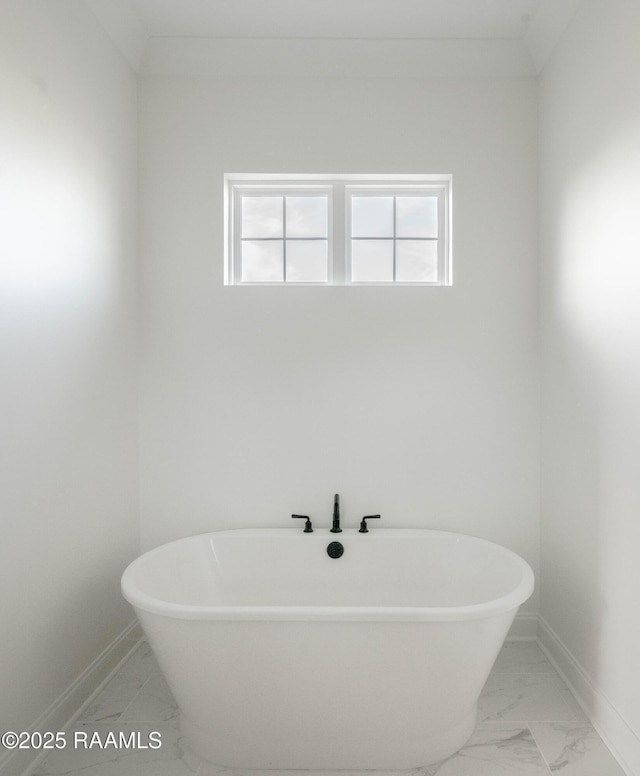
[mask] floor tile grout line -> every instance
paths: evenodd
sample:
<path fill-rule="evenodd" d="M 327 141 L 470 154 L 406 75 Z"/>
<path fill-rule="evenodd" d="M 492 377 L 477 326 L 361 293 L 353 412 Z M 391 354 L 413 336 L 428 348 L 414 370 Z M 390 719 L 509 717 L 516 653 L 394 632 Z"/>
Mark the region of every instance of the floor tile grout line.
<path fill-rule="evenodd" d="M 502 670 L 498 669 L 492 669 L 491 674 L 503 676 L 506 675 L 516 675 L 539 676 L 560 676 L 552 667 L 551 670 L 539 671 L 513 670 Z"/>
<path fill-rule="evenodd" d="M 123 671 L 118 673 L 117 675 L 123 678 L 128 679 L 144 679 L 145 683 L 149 679 L 163 674 L 161 673 L 163 672 L 154 670 L 155 671 L 150 672 L 146 678 L 139 675 L 134 672 L 129 672 Z"/>
<path fill-rule="evenodd" d="M 537 671 L 501 671 L 492 669 L 489 676 L 523 676 L 546 677 L 553 677 L 562 681 L 563 685 L 567 685 L 566 684 L 560 675 L 555 670 L 543 672 Z"/>
<path fill-rule="evenodd" d="M 94 720 L 83 717 L 78 717 L 74 723 L 117 723 L 133 702 L 138 696 L 151 677 L 146 679 L 142 679 L 142 683 L 133 697 L 125 706 L 113 719 L 106 719 Z M 143 678 L 132 674 L 128 675 L 122 673 L 122 669 L 115 673 L 98 695 L 94 698 L 93 705 L 98 705 L 100 699 L 114 681 L 119 678 L 123 679 L 127 686 L 132 681 Z"/>
<path fill-rule="evenodd" d="M 539 744 L 531 726 L 531 723 L 527 723 L 527 727 L 534 742 L 548 771 L 550 776 L 553 776 L 551 765 L 546 758 L 542 749 Z"/>
<path fill-rule="evenodd" d="M 108 721 L 78 720 L 76 726 L 84 726 L 103 727 L 110 726 L 125 727 L 123 726 L 132 727 L 137 725 L 144 726 L 160 726 L 165 725 L 169 727 L 173 727 L 179 729 L 179 721 L 177 718 L 172 720 L 136 720 Z"/>
<path fill-rule="evenodd" d="M 139 688 L 138 691 L 117 717 L 116 722 L 120 722 L 121 721 L 126 722 L 126 720 L 122 720 L 123 715 L 125 715 L 128 710 L 140 695 L 146 686 L 151 680 L 151 677 L 148 677 L 142 684 Z"/>
<path fill-rule="evenodd" d="M 141 678 L 140 673 L 133 670 L 128 671 L 127 666 L 129 661 L 127 661 L 120 669 L 117 674 L 124 677 Z M 160 667 L 155 665 L 148 669 L 147 670 L 149 674 L 146 679 L 162 674 Z M 143 640 L 139 646 L 146 645 L 149 653 L 153 659 L 154 658 L 153 651 L 146 641 Z M 130 659 L 131 661 L 135 655 L 135 652 Z"/>

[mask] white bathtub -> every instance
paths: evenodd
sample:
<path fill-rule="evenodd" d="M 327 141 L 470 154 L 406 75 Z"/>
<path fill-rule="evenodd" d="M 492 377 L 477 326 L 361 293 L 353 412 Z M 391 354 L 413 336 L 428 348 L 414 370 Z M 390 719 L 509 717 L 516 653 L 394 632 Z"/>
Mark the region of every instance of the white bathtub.
<path fill-rule="evenodd" d="M 180 708 L 183 743 L 190 760 L 211 764 L 199 772 L 216 772 L 214 766 L 236 770 L 404 770 L 426 765 L 451 755 L 464 744 L 474 730 L 478 697 L 520 604 L 531 595 L 535 579 L 529 565 L 513 552 L 490 542 L 458 534 L 416 529 L 372 529 L 366 535 L 348 529 L 336 535 L 323 528 L 307 534 L 300 529 L 252 529 L 223 531 L 182 539 L 145 553 L 129 566 L 122 577 L 123 596 L 132 604 Z M 326 553 L 328 544 L 341 541 L 345 554 L 335 560 Z"/>

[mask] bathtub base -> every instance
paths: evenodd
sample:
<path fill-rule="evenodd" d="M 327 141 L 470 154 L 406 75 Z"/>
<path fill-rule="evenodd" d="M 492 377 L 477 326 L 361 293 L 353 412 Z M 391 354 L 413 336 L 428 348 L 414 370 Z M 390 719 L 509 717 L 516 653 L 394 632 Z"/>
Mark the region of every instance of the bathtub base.
<path fill-rule="evenodd" d="M 428 736 L 418 742 L 388 742 L 372 740 L 365 746 L 353 748 L 348 741 L 342 746 L 335 742 L 323 742 L 316 739 L 297 741 L 293 751 L 285 744 L 275 758 L 272 751 L 263 755 L 269 760 L 257 764 L 261 754 L 248 742 L 245 752 L 246 761 L 234 763 L 217 763 L 209 758 L 215 756 L 209 735 L 204 730 L 202 735 L 185 720 L 181 720 L 183 758 L 186 765 L 200 776 L 273 776 L 274 771 L 286 771 L 288 776 L 364 776 L 367 772 L 379 776 L 401 776 L 402 772 L 430 765 L 450 757 L 463 747 L 473 733 L 476 722 L 476 709 L 458 725 L 436 735 Z"/>

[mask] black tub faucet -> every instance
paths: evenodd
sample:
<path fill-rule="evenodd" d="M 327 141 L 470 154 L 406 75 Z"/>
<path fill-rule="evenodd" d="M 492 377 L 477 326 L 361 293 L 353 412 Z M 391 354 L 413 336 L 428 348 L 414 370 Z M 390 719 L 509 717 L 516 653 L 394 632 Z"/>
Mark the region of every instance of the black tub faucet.
<path fill-rule="evenodd" d="M 369 531 L 366 521 L 370 519 L 378 519 L 382 516 L 378 514 L 376 515 L 372 515 L 364 516 L 361 521 L 359 532 L 364 533 L 370 532 Z"/>
<path fill-rule="evenodd" d="M 333 525 L 329 532 L 336 533 L 343 531 L 340 526 L 340 517 L 339 498 L 339 494 L 335 494 L 334 498 L 333 517 Z"/>
<path fill-rule="evenodd" d="M 311 519 L 306 515 L 291 514 L 291 517 L 294 518 L 303 519 L 306 521 L 305 524 L 304 532 L 308 533 L 313 531 Z"/>

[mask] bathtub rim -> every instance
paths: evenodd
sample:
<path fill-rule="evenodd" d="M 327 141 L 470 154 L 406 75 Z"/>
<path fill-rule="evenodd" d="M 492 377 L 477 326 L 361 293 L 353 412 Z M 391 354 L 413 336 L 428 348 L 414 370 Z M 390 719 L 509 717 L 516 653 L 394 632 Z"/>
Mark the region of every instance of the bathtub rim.
<path fill-rule="evenodd" d="M 143 560 L 166 551 L 170 546 L 189 541 L 195 541 L 220 534 L 234 535 L 251 534 L 258 537 L 291 536 L 300 534 L 299 530 L 291 528 L 264 528 L 221 529 L 183 537 L 163 544 L 141 554 L 128 565 L 121 577 L 121 591 L 125 599 L 137 610 L 170 618 L 193 621 L 287 621 L 394 622 L 453 622 L 481 619 L 514 611 L 532 595 L 535 584 L 535 576 L 529 564 L 517 553 L 495 542 L 463 533 L 422 528 L 379 528 L 374 532 L 379 538 L 388 537 L 417 538 L 425 535 L 461 539 L 487 546 L 513 560 L 522 573 L 518 586 L 503 596 L 476 604 L 448 607 L 352 606 L 277 606 L 253 605 L 223 606 L 176 604 L 161 600 L 140 591 L 134 580 L 135 568 Z M 342 535 L 348 536 L 358 534 L 357 528 L 343 529 Z M 327 532 L 327 541 L 339 538 Z"/>

